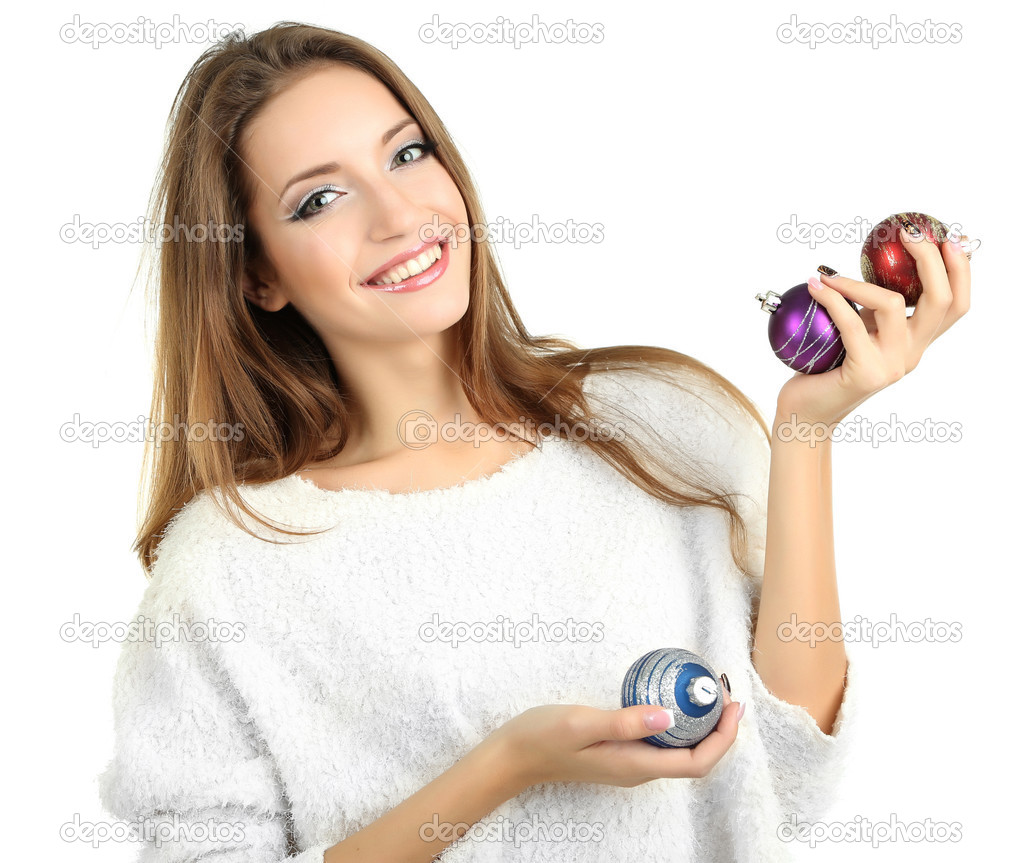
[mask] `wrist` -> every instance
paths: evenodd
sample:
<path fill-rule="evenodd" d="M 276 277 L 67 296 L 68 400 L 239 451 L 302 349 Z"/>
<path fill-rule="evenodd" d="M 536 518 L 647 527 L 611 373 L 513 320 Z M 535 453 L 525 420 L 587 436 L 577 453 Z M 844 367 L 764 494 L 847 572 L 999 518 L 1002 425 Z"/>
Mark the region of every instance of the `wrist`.
<path fill-rule="evenodd" d="M 779 396 L 776 405 L 773 427 L 775 428 L 782 423 L 799 423 L 809 425 L 815 425 L 832 429 L 840 423 L 844 417 L 823 417 L 808 411 L 803 406 Z"/>
<path fill-rule="evenodd" d="M 531 775 L 530 763 L 515 747 L 501 728 L 491 734 L 473 749 L 470 755 L 475 762 L 475 767 L 484 775 L 490 776 L 494 792 L 506 800 L 514 797 L 540 780 Z"/>

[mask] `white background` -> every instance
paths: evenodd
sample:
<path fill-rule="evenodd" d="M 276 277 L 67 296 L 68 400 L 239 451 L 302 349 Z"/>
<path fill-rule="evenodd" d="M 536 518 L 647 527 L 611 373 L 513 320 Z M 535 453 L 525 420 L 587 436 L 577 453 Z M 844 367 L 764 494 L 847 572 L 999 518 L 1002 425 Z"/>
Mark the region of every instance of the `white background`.
<path fill-rule="evenodd" d="M 777 392 L 791 373 L 771 355 L 755 293 L 804 282 L 822 262 L 858 279 L 859 243 L 780 242 L 777 229 L 794 217 L 803 224 L 874 223 L 897 210 L 922 210 L 984 239 L 973 263 L 973 306 L 966 318 L 929 348 L 918 370 L 856 410 L 871 421 L 960 423 L 960 442 L 834 445 L 836 549 L 844 620 L 959 623 L 959 642 L 851 644 L 865 688 L 860 745 L 830 820 L 961 823 L 959 843 L 830 843 L 800 852 L 804 860 L 978 860 L 1016 845 L 1019 690 L 1016 680 L 1020 567 L 1013 549 L 1018 532 L 1018 261 L 1020 12 L 991 4 L 831 4 L 443 3 L 182 3 L 156 11 L 134 4 L 40 5 L 16 12 L 5 42 L 5 321 L 9 562 L 4 655 L 8 685 L 6 724 L 14 775 L 8 782 L 6 857 L 89 862 L 134 860 L 135 847 L 62 843 L 58 828 L 78 813 L 83 820 L 108 819 L 97 802 L 95 780 L 112 752 L 111 682 L 119 646 L 63 642 L 58 631 L 72 619 L 130 621 L 146 582 L 132 552 L 142 445 L 64 443 L 58 430 L 76 414 L 89 421 L 130 422 L 148 413 L 151 376 L 136 245 L 63 243 L 60 228 L 72 220 L 131 223 L 144 214 L 172 98 L 185 72 L 208 44 L 67 44 L 58 34 L 76 13 L 86 22 L 170 21 L 239 23 L 248 33 L 289 18 L 357 34 L 390 55 L 433 103 L 471 167 L 490 220 L 601 223 L 605 242 L 497 246 L 515 303 L 533 334 L 560 333 L 580 345 L 649 344 L 671 347 L 708 363 L 753 397 L 770 422 Z M 448 46 L 420 40 L 418 30 L 437 13 L 443 22 L 584 21 L 602 26 L 600 43 Z M 960 26 L 956 44 L 785 44 L 776 33 L 794 14 L 801 23 L 941 22 Z"/>

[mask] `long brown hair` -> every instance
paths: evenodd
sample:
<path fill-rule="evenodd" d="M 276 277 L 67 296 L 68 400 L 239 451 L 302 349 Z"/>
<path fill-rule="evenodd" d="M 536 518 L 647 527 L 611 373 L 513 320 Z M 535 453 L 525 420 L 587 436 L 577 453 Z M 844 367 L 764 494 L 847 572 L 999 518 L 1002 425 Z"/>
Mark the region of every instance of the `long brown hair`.
<path fill-rule="evenodd" d="M 205 52 L 192 67 L 178 91 L 170 115 L 165 155 L 151 201 L 152 220 L 170 224 L 244 226 L 244 242 L 166 242 L 159 247 L 154 386 L 151 417 L 167 423 L 241 423 L 241 439 L 148 441 L 142 477 L 149 480 L 147 505 L 134 548 L 148 577 L 161 539 L 173 515 L 202 490 L 220 489 L 234 505 L 270 529 L 287 534 L 304 533 L 271 524 L 242 500 L 238 484 L 271 482 L 290 475 L 311 462 L 331 458 L 343 449 L 351 416 L 345 388 L 321 339 L 292 305 L 270 314 L 243 298 L 242 276 L 245 266 L 260 259 L 259 239 L 245 220 L 250 194 L 238 153 L 241 134 L 266 101 L 309 72 L 335 62 L 355 67 L 382 81 L 437 146 L 435 153 L 461 191 L 470 225 L 487 224 L 475 185 L 447 130 L 424 96 L 386 55 L 355 36 L 287 21 L 247 37 L 237 32 Z M 456 326 L 458 373 L 469 401 L 484 423 L 571 423 L 594 417 L 581 388 L 588 373 L 624 369 L 684 371 L 702 386 L 725 393 L 755 420 L 769 440 L 767 426 L 752 402 L 720 374 L 689 356 L 664 348 L 630 345 L 583 349 L 561 338 L 530 336 L 516 312 L 488 241 L 472 240 L 469 308 Z M 747 532 L 728 489 L 714 487 L 703 468 L 680 457 L 685 470 L 656 475 L 664 460 L 637 442 L 587 434 L 581 442 L 648 493 L 673 506 L 712 506 L 728 512 L 733 559 L 746 575 Z M 237 526 L 253 533 L 214 493 L 213 500 Z"/>

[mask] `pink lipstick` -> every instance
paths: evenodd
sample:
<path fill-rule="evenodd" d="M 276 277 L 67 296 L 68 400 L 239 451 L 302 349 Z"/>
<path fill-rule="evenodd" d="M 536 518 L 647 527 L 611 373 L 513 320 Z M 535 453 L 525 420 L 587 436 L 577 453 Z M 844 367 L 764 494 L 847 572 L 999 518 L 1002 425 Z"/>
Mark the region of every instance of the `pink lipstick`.
<path fill-rule="evenodd" d="M 361 287 L 376 291 L 387 292 L 413 292 L 424 288 L 442 276 L 447 268 L 450 258 L 447 239 L 425 243 L 394 258 L 369 277 L 365 282 L 361 283 Z M 389 284 L 369 284 L 369 281 L 382 276 L 391 270 L 409 260 L 416 258 L 428 249 L 432 248 L 439 241 L 441 256 L 430 264 L 427 269 L 400 282 Z"/>

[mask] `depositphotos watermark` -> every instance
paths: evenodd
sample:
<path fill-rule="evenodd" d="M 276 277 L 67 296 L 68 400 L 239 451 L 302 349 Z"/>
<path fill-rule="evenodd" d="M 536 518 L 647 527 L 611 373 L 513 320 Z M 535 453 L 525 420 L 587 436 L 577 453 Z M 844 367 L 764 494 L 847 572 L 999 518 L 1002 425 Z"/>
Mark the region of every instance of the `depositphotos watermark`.
<path fill-rule="evenodd" d="M 779 423 L 774 433 L 778 440 L 785 442 L 796 440 L 810 444 L 811 448 L 825 441 L 848 443 L 861 443 L 870 442 L 875 449 L 883 443 L 895 442 L 908 443 L 959 443 L 962 439 L 962 424 L 958 422 L 933 421 L 930 417 L 920 421 L 905 422 L 897 420 L 895 413 L 890 414 L 890 422 L 873 422 L 858 415 L 852 419 L 830 425 L 822 422 L 810 423 L 797 421 L 796 414 L 792 413 L 789 420 Z"/>
<path fill-rule="evenodd" d="M 576 22 L 570 18 L 566 22 L 541 23 L 538 14 L 533 14 L 531 22 L 515 22 L 500 16 L 492 23 L 442 22 L 439 15 L 435 13 L 430 21 L 421 25 L 418 34 L 421 41 L 428 44 L 437 43 L 449 45 L 453 50 L 466 43 L 483 44 L 510 44 L 517 50 L 521 45 L 542 42 L 549 44 L 576 44 L 601 43 L 604 39 L 604 24 L 598 23 Z"/>
<path fill-rule="evenodd" d="M 80 14 L 75 14 L 73 20 L 62 25 L 59 32 L 61 40 L 67 44 L 80 43 L 90 44 L 94 50 L 105 44 L 151 44 L 159 50 L 164 44 L 177 43 L 203 44 L 218 41 L 235 32 L 243 32 L 243 25 L 217 22 L 211 19 L 206 22 L 184 23 L 176 12 L 171 22 L 156 23 L 142 16 L 130 22 L 82 22 Z"/>
<path fill-rule="evenodd" d="M 825 243 L 845 243 L 861 246 L 870 239 L 874 226 L 880 224 L 884 219 L 877 218 L 872 220 L 859 216 L 850 221 L 829 223 L 800 221 L 797 214 L 792 214 L 789 220 L 779 225 L 776 231 L 776 238 L 781 242 L 787 244 L 796 243 L 805 244 L 811 249 L 815 249 L 817 245 Z M 898 226 L 884 225 L 873 238 L 873 245 L 900 241 L 898 230 Z M 962 237 L 962 225 L 958 223 L 944 225 L 950 237 Z"/>
<path fill-rule="evenodd" d="M 450 843 L 460 838 L 469 841 L 492 842 L 511 842 L 517 850 L 523 842 L 591 842 L 602 841 L 604 837 L 604 826 L 602 822 L 578 822 L 572 819 L 565 822 L 541 822 L 535 812 L 529 822 L 515 822 L 499 814 L 492 823 L 475 822 L 472 826 L 466 822 L 441 822 L 437 813 L 430 822 L 423 823 L 418 832 L 422 840 L 428 842 L 439 840 Z"/>
<path fill-rule="evenodd" d="M 174 422 L 162 422 L 156 423 L 141 415 L 133 422 L 82 422 L 77 411 L 72 419 L 60 426 L 60 438 L 66 442 L 88 442 L 95 448 L 105 442 L 126 443 L 154 442 L 157 448 L 167 441 L 184 439 L 190 441 L 241 441 L 244 435 L 244 423 L 229 424 L 210 421 L 206 423 L 186 423 L 180 420 L 178 414 L 174 414 Z"/>
<path fill-rule="evenodd" d="M 818 642 L 870 643 L 875 649 L 879 644 L 902 641 L 909 643 L 958 643 L 962 638 L 962 622 L 935 622 L 928 618 L 924 621 L 905 622 L 897 619 L 897 615 L 892 613 L 888 621 L 873 622 L 859 614 L 852 622 L 819 622 L 799 621 L 794 612 L 788 621 L 777 626 L 777 637 L 785 643 L 796 641 L 807 643 L 813 648 Z"/>
<path fill-rule="evenodd" d="M 869 842 L 875 849 L 882 843 L 898 841 L 909 842 L 959 842 L 962 837 L 962 823 L 934 821 L 927 817 L 923 822 L 917 821 L 906 823 L 899 820 L 896 814 L 892 813 L 888 821 L 871 821 L 863 816 L 856 816 L 852 821 L 844 822 L 799 821 L 795 813 L 779 825 L 776 835 L 784 842 L 798 841 L 807 843 L 812 848 L 823 842 Z"/>
<path fill-rule="evenodd" d="M 567 243 L 594 244 L 604 242 L 604 223 L 577 222 L 571 219 L 566 222 L 540 222 L 538 214 L 532 214 L 530 222 L 517 222 L 500 216 L 493 222 L 483 224 L 451 223 L 439 221 L 439 216 L 435 215 L 431 223 L 420 228 L 419 239 L 425 242 L 445 236 L 453 249 L 462 244 L 472 242 L 511 243 L 516 250 L 522 245 L 540 243 L 545 245 Z"/>
<path fill-rule="evenodd" d="M 794 12 L 788 21 L 780 25 L 776 32 L 777 39 L 784 44 L 798 43 L 808 45 L 812 50 L 820 43 L 868 44 L 875 50 L 883 44 L 896 44 L 900 42 L 907 44 L 958 44 L 962 39 L 962 24 L 933 22 L 929 18 L 922 22 L 905 23 L 898 21 L 896 15 L 892 14 L 887 23 L 873 23 L 859 16 L 846 23 L 800 23 Z"/>
<path fill-rule="evenodd" d="M 68 643 L 79 641 L 91 643 L 94 648 L 108 641 L 123 643 L 152 642 L 158 649 L 163 643 L 178 642 L 208 642 L 212 643 L 241 642 L 245 638 L 244 623 L 210 620 L 206 621 L 181 621 L 179 614 L 175 612 L 172 616 L 172 620 L 156 622 L 140 614 L 133 621 L 101 622 L 82 621 L 80 614 L 76 613 L 72 620 L 60 625 L 60 638 Z"/>
<path fill-rule="evenodd" d="M 228 242 L 240 243 L 244 241 L 244 225 L 217 223 L 210 219 L 206 223 L 184 224 L 175 214 L 173 223 L 154 223 L 147 217 L 141 216 L 132 223 L 102 223 L 83 222 L 79 214 L 74 214 L 72 220 L 61 226 L 58 233 L 62 241 L 69 244 L 80 243 L 91 245 L 94 250 L 105 243 L 126 244 L 153 243 L 158 249 L 163 243 L 185 243 Z"/>
<path fill-rule="evenodd" d="M 499 614 L 495 620 L 486 622 L 441 621 L 438 613 L 434 613 L 431 619 L 420 626 L 418 632 L 420 639 L 426 642 L 449 642 L 453 648 L 464 642 L 488 643 L 511 642 L 516 649 L 523 643 L 543 641 L 547 643 L 576 642 L 601 642 L 604 637 L 604 626 L 602 622 L 577 622 L 571 618 L 565 621 L 548 622 L 539 620 L 539 615 L 534 613 L 529 621 L 514 621 Z"/>
<path fill-rule="evenodd" d="M 165 842 L 208 843 L 213 842 L 241 843 L 244 839 L 245 827 L 244 822 L 225 822 L 212 819 L 202 822 L 183 822 L 175 812 L 169 819 L 154 819 L 143 815 L 134 821 L 82 821 L 79 813 L 75 813 L 71 821 L 65 822 L 59 829 L 60 838 L 66 842 L 87 842 L 97 849 L 100 843 L 109 842 L 154 843 L 158 849 Z"/>
<path fill-rule="evenodd" d="M 537 423 L 530 418 L 520 417 L 517 423 L 500 422 L 495 424 L 461 422 L 459 413 L 455 414 L 455 420 L 441 425 L 427 411 L 411 410 L 400 416 L 397 426 L 398 439 L 409 449 L 420 450 L 439 442 L 472 442 L 475 448 L 490 440 L 503 442 L 520 439 L 541 439 L 563 433 L 569 440 L 580 441 L 593 437 L 598 440 L 624 440 L 626 435 L 623 422 L 610 424 L 594 420 L 587 423 L 577 421 L 569 425 L 556 414 L 554 422 Z"/>

